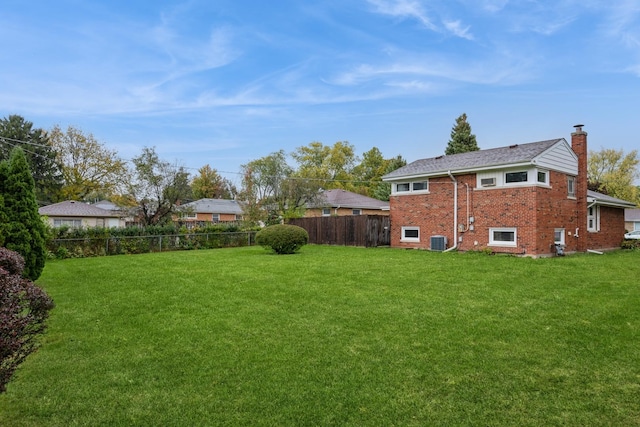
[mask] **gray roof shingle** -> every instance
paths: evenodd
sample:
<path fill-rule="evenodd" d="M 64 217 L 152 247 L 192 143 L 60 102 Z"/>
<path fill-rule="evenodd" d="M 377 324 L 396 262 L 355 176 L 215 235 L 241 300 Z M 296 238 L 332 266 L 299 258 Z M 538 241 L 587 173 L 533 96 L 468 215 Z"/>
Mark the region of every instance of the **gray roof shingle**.
<path fill-rule="evenodd" d="M 39 208 L 39 214 L 46 216 L 82 217 L 98 217 L 102 218 L 109 217 L 119 217 L 120 215 L 116 212 L 100 208 L 83 202 L 73 201 L 65 201 L 62 202 L 46 206 Z"/>
<path fill-rule="evenodd" d="M 483 150 L 451 155 L 447 155 L 417 160 L 384 176 L 383 179 L 390 179 L 410 176 L 425 175 L 445 174 L 449 171 L 453 172 L 463 170 L 529 162 L 563 139 L 555 139 Z"/>
<path fill-rule="evenodd" d="M 355 193 L 340 189 L 324 190 L 319 205 L 324 206 L 351 208 L 369 209 L 388 210 L 389 208 L 389 202 L 379 200 Z"/>
<path fill-rule="evenodd" d="M 183 209 L 191 209 L 197 213 L 231 214 L 242 215 L 242 206 L 238 201 L 234 200 L 220 199 L 204 198 L 192 202 L 186 203 L 180 207 Z"/>

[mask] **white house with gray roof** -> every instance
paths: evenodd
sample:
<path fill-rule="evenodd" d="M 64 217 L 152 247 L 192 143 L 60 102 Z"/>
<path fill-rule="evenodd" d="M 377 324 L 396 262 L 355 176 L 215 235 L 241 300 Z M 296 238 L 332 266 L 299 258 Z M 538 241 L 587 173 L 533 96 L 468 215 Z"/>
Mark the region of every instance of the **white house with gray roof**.
<path fill-rule="evenodd" d="M 65 201 L 39 208 L 39 214 L 44 217 L 52 227 L 59 227 L 66 226 L 74 228 L 99 227 L 124 227 L 126 222 L 124 213 L 110 209 L 104 209 L 84 202 L 74 201 Z"/>

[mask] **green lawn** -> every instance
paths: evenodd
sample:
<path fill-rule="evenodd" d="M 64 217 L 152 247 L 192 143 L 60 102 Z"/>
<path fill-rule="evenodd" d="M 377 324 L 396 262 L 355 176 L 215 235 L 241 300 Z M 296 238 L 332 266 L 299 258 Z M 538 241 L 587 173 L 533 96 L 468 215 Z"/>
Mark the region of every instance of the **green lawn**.
<path fill-rule="evenodd" d="M 477 254 L 436 253 L 408 250 L 307 246 L 297 255 L 275 256 L 257 247 L 49 261 L 39 282 L 56 301 L 41 349 L 27 360 L 0 399 L 0 426 L 146 425 L 155 426 L 306 426 L 310 425 L 365 426 L 505 426 L 623 426 L 640 425 L 640 251 L 582 255 L 537 260 Z"/>

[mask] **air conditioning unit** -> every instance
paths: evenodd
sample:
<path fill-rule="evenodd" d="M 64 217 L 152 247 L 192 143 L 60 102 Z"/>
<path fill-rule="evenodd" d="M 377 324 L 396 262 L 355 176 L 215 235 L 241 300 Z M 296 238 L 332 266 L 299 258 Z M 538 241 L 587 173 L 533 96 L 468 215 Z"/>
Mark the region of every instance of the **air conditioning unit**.
<path fill-rule="evenodd" d="M 487 187 L 494 186 L 496 185 L 496 181 L 495 177 L 493 178 L 482 178 L 480 181 L 482 187 Z"/>
<path fill-rule="evenodd" d="M 435 251 L 444 251 L 447 247 L 447 239 L 445 236 L 437 235 L 435 236 L 431 236 L 430 241 L 430 250 Z"/>

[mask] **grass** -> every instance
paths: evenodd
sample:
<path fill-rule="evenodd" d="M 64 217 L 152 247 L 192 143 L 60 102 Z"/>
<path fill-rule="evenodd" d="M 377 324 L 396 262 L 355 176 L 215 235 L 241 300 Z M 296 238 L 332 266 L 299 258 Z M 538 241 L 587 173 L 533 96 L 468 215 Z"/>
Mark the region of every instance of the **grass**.
<path fill-rule="evenodd" d="M 27 360 L 0 399 L 0 426 L 159 425 L 297 426 L 308 425 L 372 426 L 477 425 L 481 426 L 598 425 L 640 425 L 640 255 L 639 251 L 534 260 L 476 254 L 448 254 L 401 250 L 307 246 L 297 255 L 275 256 L 258 247 L 50 261 L 38 283 L 57 301 L 41 349 Z"/>

